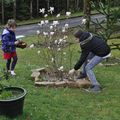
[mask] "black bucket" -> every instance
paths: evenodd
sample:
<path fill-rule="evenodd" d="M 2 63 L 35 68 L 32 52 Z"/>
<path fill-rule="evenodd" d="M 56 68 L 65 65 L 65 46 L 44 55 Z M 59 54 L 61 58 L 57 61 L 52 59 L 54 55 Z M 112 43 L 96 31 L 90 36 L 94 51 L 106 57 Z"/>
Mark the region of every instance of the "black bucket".
<path fill-rule="evenodd" d="M 8 100 L 0 100 L 0 115 L 4 115 L 8 117 L 13 118 L 17 116 L 22 114 L 23 112 L 24 101 L 26 93 L 27 93 L 25 89 L 20 87 L 6 87 L 5 89 L 6 91 L 19 92 L 20 94 L 18 97 L 12 98 Z"/>

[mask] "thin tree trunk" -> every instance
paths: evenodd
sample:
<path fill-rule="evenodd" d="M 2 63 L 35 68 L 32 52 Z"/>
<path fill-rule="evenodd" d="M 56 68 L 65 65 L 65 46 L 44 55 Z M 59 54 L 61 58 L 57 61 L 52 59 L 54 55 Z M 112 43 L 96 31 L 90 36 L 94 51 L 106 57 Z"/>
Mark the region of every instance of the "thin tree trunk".
<path fill-rule="evenodd" d="M 30 17 L 32 20 L 33 16 L 32 17 L 33 14 L 33 3 L 32 5 L 33 1 L 34 0 L 30 0 Z"/>
<path fill-rule="evenodd" d="M 90 20 L 91 12 L 91 8 L 90 1 L 92 0 L 84 0 L 84 17 L 85 17 L 87 21 L 86 25 L 86 29 L 89 30 L 90 24 Z"/>
<path fill-rule="evenodd" d="M 47 8 L 49 11 L 50 5 L 50 0 L 47 0 Z"/>
<path fill-rule="evenodd" d="M 78 11 L 79 8 L 79 0 L 76 1 L 76 7 Z"/>
<path fill-rule="evenodd" d="M 97 7 L 99 7 L 99 4 L 100 0 L 98 0 L 96 1 L 97 5 L 96 3 Z"/>
<path fill-rule="evenodd" d="M 5 23 L 4 18 L 4 0 L 2 0 L 2 24 L 4 24 Z"/>
<path fill-rule="evenodd" d="M 37 0 L 37 18 L 39 15 L 39 0 Z"/>
<path fill-rule="evenodd" d="M 14 0 L 13 7 L 13 12 L 14 10 L 13 14 L 13 18 L 16 19 L 16 0 Z"/>
<path fill-rule="evenodd" d="M 70 0 L 67 0 L 67 11 L 69 11 L 69 8 Z"/>

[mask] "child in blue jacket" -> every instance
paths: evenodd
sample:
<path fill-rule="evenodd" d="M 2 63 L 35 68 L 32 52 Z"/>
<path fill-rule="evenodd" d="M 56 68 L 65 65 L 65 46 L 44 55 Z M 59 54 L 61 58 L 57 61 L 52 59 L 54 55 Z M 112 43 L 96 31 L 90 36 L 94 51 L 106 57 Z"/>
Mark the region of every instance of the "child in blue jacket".
<path fill-rule="evenodd" d="M 15 32 L 16 28 L 16 24 L 15 20 L 11 19 L 9 19 L 6 25 L 4 31 L 3 29 L 2 38 L 2 44 L 3 56 L 6 61 L 6 66 L 7 72 L 10 72 L 12 76 L 13 75 L 16 75 L 14 71 L 17 61 L 18 57 L 17 59 L 16 46 L 18 43 L 19 45 L 19 41 L 16 40 Z M 11 60 L 11 59 L 13 59 L 12 63 Z"/>

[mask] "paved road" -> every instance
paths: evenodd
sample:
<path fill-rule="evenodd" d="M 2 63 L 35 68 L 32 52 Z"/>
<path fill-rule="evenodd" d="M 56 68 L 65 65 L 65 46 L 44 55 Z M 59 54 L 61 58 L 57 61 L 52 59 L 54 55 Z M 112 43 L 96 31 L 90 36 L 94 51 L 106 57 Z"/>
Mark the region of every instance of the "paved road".
<path fill-rule="evenodd" d="M 17 27 L 16 34 L 17 35 L 22 35 L 26 36 L 35 35 L 37 30 L 41 29 L 40 28 L 37 24 L 34 24 L 30 25 L 26 25 Z M 69 23 L 69 27 L 75 27 L 81 24 L 82 18 L 83 17 L 76 17 L 78 18 L 74 18 L 63 20 L 59 20 L 61 26 L 62 26 L 66 23 Z M 102 20 L 106 18 L 102 15 L 94 15 L 91 17 L 93 21 L 94 20 L 97 18 L 101 21 Z"/>

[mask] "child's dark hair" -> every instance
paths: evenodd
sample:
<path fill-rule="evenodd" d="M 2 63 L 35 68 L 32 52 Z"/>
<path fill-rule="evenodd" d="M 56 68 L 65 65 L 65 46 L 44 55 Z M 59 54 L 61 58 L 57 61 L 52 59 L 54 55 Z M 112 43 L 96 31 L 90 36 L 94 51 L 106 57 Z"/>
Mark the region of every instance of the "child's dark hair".
<path fill-rule="evenodd" d="M 6 26 L 4 27 L 9 28 L 11 28 L 15 26 L 17 26 L 16 21 L 13 19 L 9 19 L 7 22 Z"/>
<path fill-rule="evenodd" d="M 74 36 L 77 38 L 79 38 L 83 32 L 81 29 L 79 30 L 74 33 Z"/>

